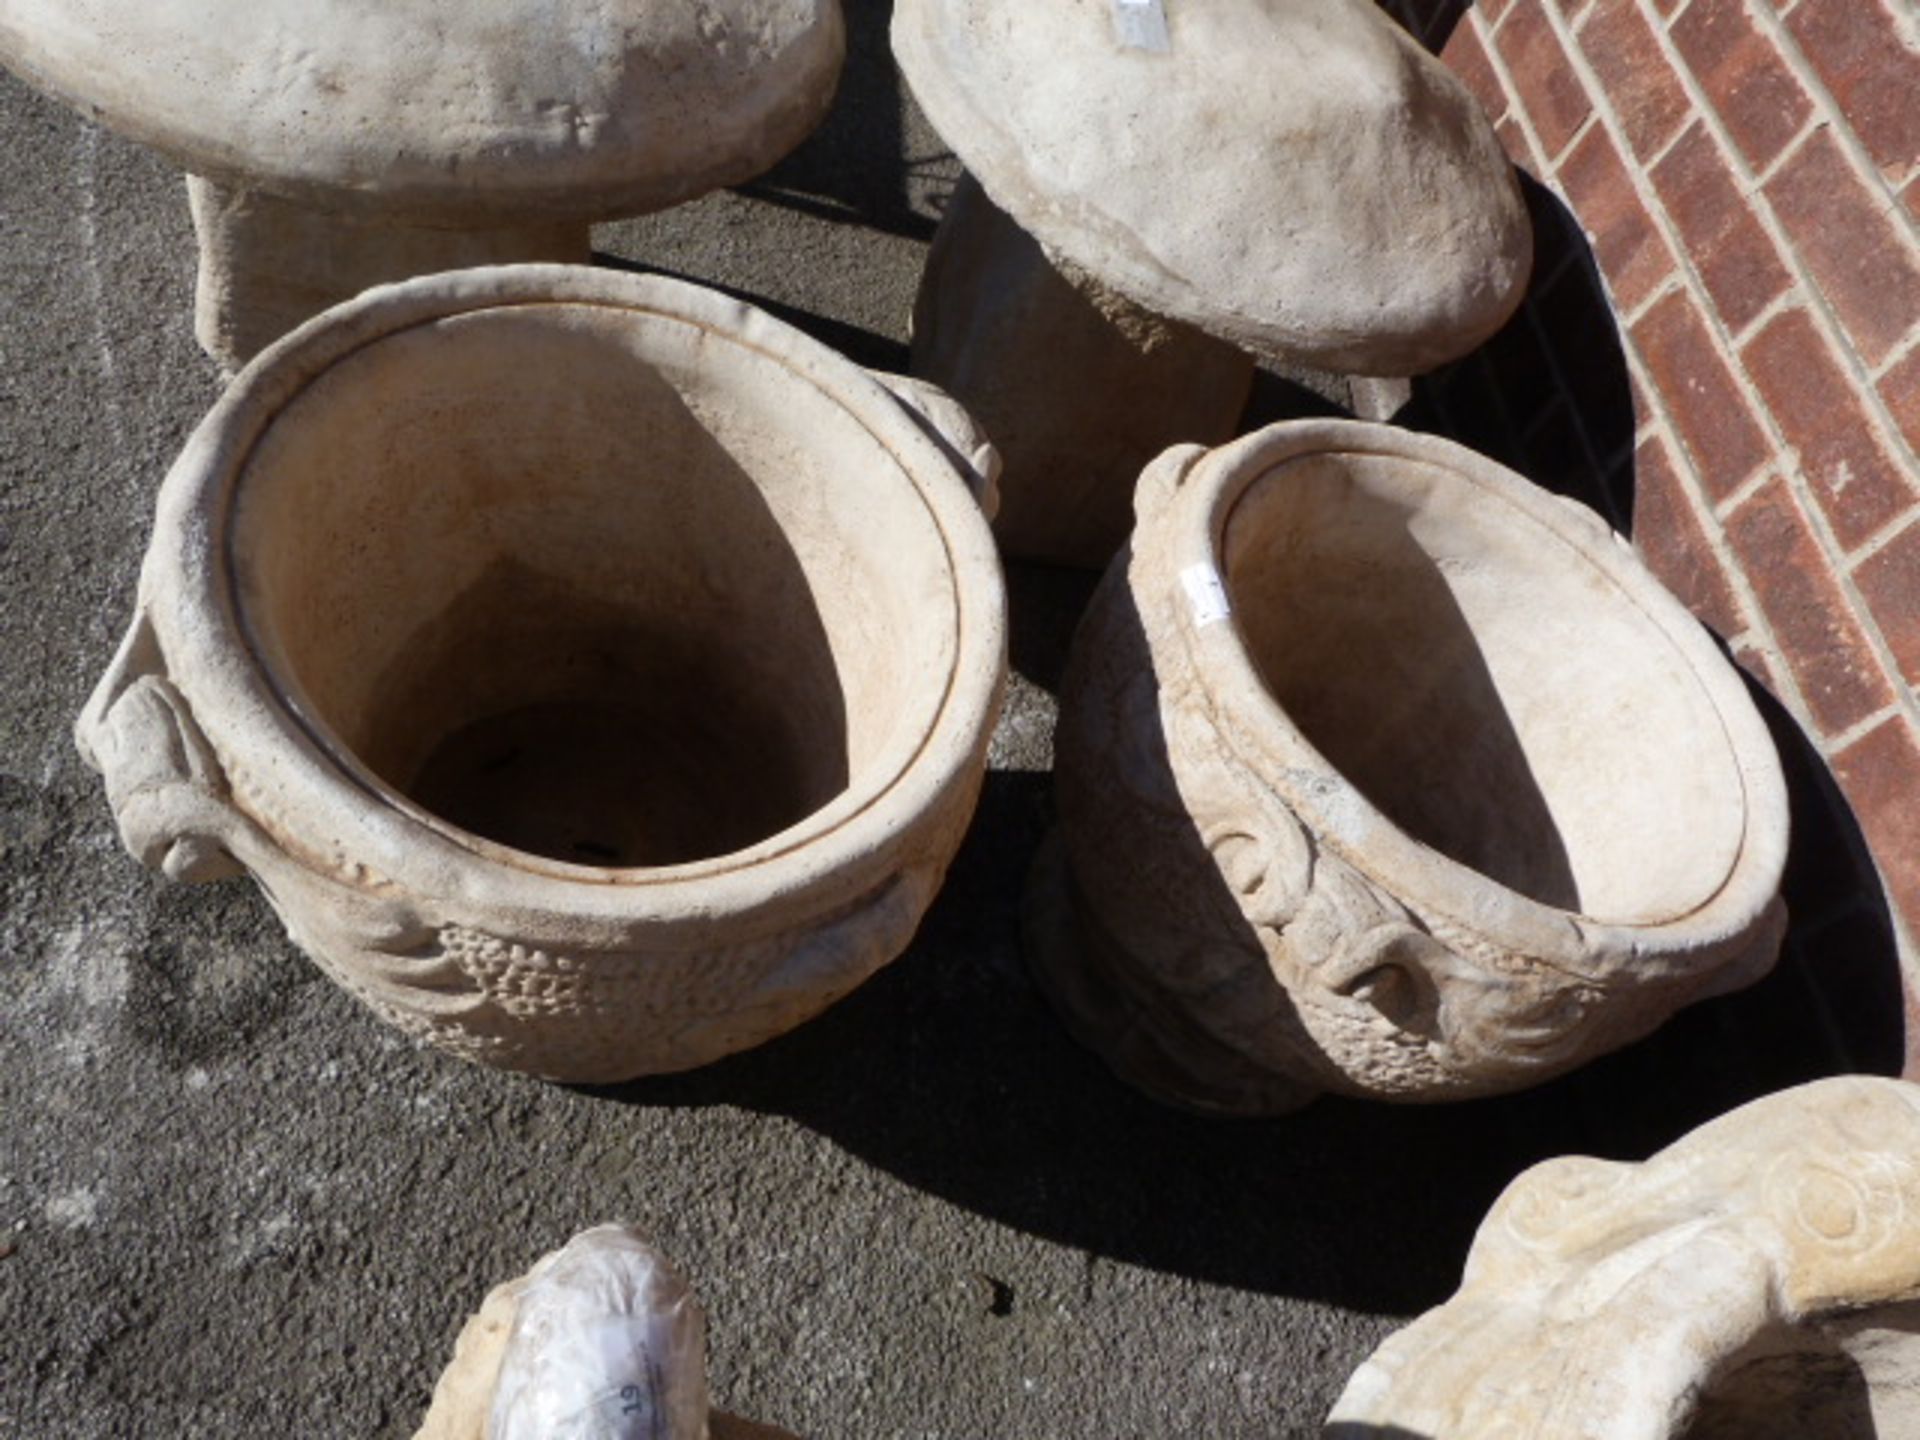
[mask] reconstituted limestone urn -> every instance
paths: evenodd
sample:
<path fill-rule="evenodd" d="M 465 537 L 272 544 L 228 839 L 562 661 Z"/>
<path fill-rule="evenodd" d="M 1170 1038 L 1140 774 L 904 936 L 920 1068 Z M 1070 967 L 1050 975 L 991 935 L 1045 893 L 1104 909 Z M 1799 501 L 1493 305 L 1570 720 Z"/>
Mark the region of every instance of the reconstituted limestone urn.
<path fill-rule="evenodd" d="M 184 449 L 162 490 L 131 631 L 77 725 L 133 854 L 179 880 L 250 871 L 304 950 L 383 1018 L 469 1058 L 559 1079 L 598 1082 L 697 1065 L 783 1032 L 841 997 L 905 947 L 958 846 L 978 793 L 1005 674 L 1004 589 L 980 500 L 979 437 L 946 433 L 870 373 L 752 308 L 689 284 L 575 267 L 522 266 L 453 273 L 376 289 L 287 336 L 242 372 Z"/>
<path fill-rule="evenodd" d="M 1639 1165 L 1567 1155 L 1535 1166 L 1510 1184 L 1479 1227 L 1459 1293 L 1391 1338 L 1355 1373 L 1329 1418 L 1325 1440 L 1902 1440 L 1920 1433 L 1920 1086 L 1882 1077 L 1834 1077 L 1766 1097 L 1706 1124 Z"/>
<path fill-rule="evenodd" d="M 1177 446 L 1142 476 L 1132 545 L 1108 570 L 1076 637 L 1061 695 L 1056 751 L 1058 841 L 1042 853 L 1029 894 L 1029 956 L 1074 1030 L 1139 1086 L 1191 1106 L 1242 1113 L 1285 1110 L 1326 1091 L 1417 1102 L 1502 1092 L 1540 1081 L 1649 1032 L 1681 1005 L 1749 983 L 1770 968 L 1780 943 L 1788 811 L 1778 757 L 1741 680 L 1705 631 L 1593 513 L 1445 440 L 1358 421 L 1278 424 L 1219 450 Z"/>
<path fill-rule="evenodd" d="M 1009 554 L 1103 568 L 1131 523 L 1131 486 L 1143 467 L 1173 442 L 1221 443 L 1235 432 L 1259 356 L 1364 376 L 1409 377 L 1461 356 L 1493 334 L 1518 305 L 1531 269 L 1532 229 L 1511 165 L 1478 102 L 1446 68 L 1367 0 L 898 0 L 891 29 L 894 52 L 918 102 L 968 169 L 934 242 L 914 313 L 913 369 L 954 395 L 994 437 L 1007 465 L 997 531 Z"/>
<path fill-rule="evenodd" d="M 0 62 L 106 125 L 171 157 L 185 168 L 201 254 L 196 323 L 202 345 L 230 369 L 307 317 L 374 284 L 462 266 L 531 261 L 585 262 L 590 222 L 657 210 L 762 172 L 801 141 L 827 112 L 845 51 L 840 0 L 619 0 L 589 5 L 576 0 L 385 0 L 373 5 L 316 0 L 0 0 Z"/>

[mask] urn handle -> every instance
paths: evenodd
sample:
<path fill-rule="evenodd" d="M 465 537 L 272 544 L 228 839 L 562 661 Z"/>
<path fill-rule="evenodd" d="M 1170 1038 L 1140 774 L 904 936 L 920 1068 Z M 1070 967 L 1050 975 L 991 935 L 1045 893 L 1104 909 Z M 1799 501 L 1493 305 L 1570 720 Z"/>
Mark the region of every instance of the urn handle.
<path fill-rule="evenodd" d="M 242 867 L 232 851 L 249 826 L 230 803 L 227 779 L 185 700 L 167 676 L 157 638 L 142 609 L 76 722 L 76 742 L 84 759 L 102 774 L 124 845 L 137 860 L 179 882 L 203 882 L 239 874 Z"/>
<path fill-rule="evenodd" d="M 989 438 L 967 410 L 937 385 L 920 378 L 879 371 L 868 371 L 888 391 L 915 422 L 938 445 L 965 478 L 987 519 L 993 520 L 999 508 L 998 480 L 1002 467 L 1001 457 Z"/>
<path fill-rule="evenodd" d="M 1210 453 L 1206 446 L 1192 443 L 1181 443 L 1169 447 L 1147 466 L 1137 481 L 1134 496 L 1134 507 L 1137 523 L 1144 524 L 1152 522 L 1167 508 L 1193 468 Z"/>

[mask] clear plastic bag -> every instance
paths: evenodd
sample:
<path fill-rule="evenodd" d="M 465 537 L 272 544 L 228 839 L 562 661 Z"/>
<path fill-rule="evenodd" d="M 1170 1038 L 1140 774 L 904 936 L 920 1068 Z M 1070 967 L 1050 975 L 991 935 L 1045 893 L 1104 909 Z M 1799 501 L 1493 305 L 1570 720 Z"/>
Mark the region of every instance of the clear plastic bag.
<path fill-rule="evenodd" d="M 585 1231 L 535 1266 L 524 1279 L 489 1413 L 486 1440 L 706 1440 L 708 1411 L 704 1316 L 686 1281 L 631 1229 L 610 1224 Z"/>

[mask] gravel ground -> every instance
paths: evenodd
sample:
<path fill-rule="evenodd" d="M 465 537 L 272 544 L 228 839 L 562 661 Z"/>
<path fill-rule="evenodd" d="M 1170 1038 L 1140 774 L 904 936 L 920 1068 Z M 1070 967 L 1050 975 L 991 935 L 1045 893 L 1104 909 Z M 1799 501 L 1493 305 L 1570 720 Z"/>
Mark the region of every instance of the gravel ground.
<path fill-rule="evenodd" d="M 8 79 L 0 86 L 0 742 L 0 1435 L 51 1436 L 408 1436 L 461 1323 L 487 1288 L 590 1223 L 626 1218 L 648 1229 L 693 1279 L 710 1313 L 713 1392 L 723 1407 L 810 1437 L 1263 1437 L 1311 1435 L 1350 1371 L 1393 1326 L 1450 1292 L 1477 1218 L 1519 1168 L 1561 1150 L 1640 1156 L 1742 1098 L 1845 1066 L 1892 1070 L 1900 1041 L 1890 959 L 1865 939 L 1806 946 L 1757 990 L 1695 1009 L 1652 1040 L 1529 1095 L 1465 1106 L 1400 1110 L 1327 1100 L 1282 1121 L 1217 1123 L 1163 1109 L 1127 1091 L 1065 1037 L 1028 980 L 1016 946 L 1022 878 L 1049 817 L 1051 697 L 1087 577 L 1020 568 L 1011 575 L 1016 679 L 976 824 L 924 929 L 903 959 L 822 1019 L 769 1046 L 690 1075 L 591 1092 L 491 1073 L 427 1052 L 380 1026 L 291 948 L 251 886 L 170 887 L 121 852 L 99 784 L 75 754 L 69 726 L 126 621 L 157 482 L 218 388 L 189 331 L 193 246 L 177 174 Z M 901 365 L 911 288 L 955 165 L 902 95 L 884 50 L 884 4 L 854 4 L 855 51 L 840 106 L 817 138 L 766 181 L 595 236 L 607 259 L 701 277 L 754 297 L 865 363 Z"/>

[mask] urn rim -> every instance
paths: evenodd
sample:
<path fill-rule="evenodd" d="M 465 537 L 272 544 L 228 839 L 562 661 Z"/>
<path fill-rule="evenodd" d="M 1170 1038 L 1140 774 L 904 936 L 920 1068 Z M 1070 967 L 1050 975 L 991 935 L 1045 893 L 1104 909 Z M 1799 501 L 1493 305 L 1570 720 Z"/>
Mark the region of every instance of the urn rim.
<path fill-rule="evenodd" d="M 1412 836 L 1329 760 L 1268 690 L 1236 614 L 1214 624 L 1188 593 L 1170 595 L 1167 602 L 1202 687 L 1236 739 L 1261 755 L 1264 774 L 1320 840 L 1422 915 L 1438 915 L 1511 950 L 1598 980 L 1619 969 L 1636 969 L 1649 979 L 1665 964 L 1685 968 L 1688 957 L 1745 942 L 1777 907 L 1788 837 L 1788 802 L 1777 750 L 1744 684 L 1701 623 L 1643 566 L 1626 541 L 1586 506 L 1554 494 L 1456 441 L 1348 418 L 1280 422 L 1216 450 L 1195 454 L 1177 483 L 1162 532 L 1169 591 L 1195 566 L 1222 577 L 1226 526 L 1234 508 L 1255 482 L 1292 462 L 1318 455 L 1364 455 L 1421 462 L 1447 472 L 1579 552 L 1673 647 L 1710 702 L 1742 790 L 1739 843 L 1718 885 L 1681 912 L 1650 920 L 1613 920 L 1542 902 Z"/>
<path fill-rule="evenodd" d="M 391 883 L 442 900 L 579 926 L 664 921 L 702 925 L 793 896 L 825 907 L 857 900 L 913 858 L 915 821 L 971 790 L 1004 688 L 1005 590 L 990 532 L 964 477 L 891 392 L 850 360 L 753 306 L 684 280 L 558 265 L 518 265 L 437 274 L 374 289 L 313 319 L 264 351 L 245 368 L 195 431 L 162 488 L 141 594 L 173 678 L 231 776 L 234 803 L 305 867 L 377 889 Z M 793 824 L 745 848 L 681 864 L 616 870 L 555 860 L 485 839 L 430 814 L 366 768 L 313 717 L 301 715 L 247 631 L 227 549 L 236 501 L 249 458 L 277 415 L 317 377 L 366 346 L 448 317 L 510 307 L 588 305 L 695 325 L 716 343 L 745 346 L 821 392 L 888 451 L 926 512 L 949 564 L 953 634 L 942 695 L 928 706 L 901 763 L 850 779 L 846 789 Z"/>

